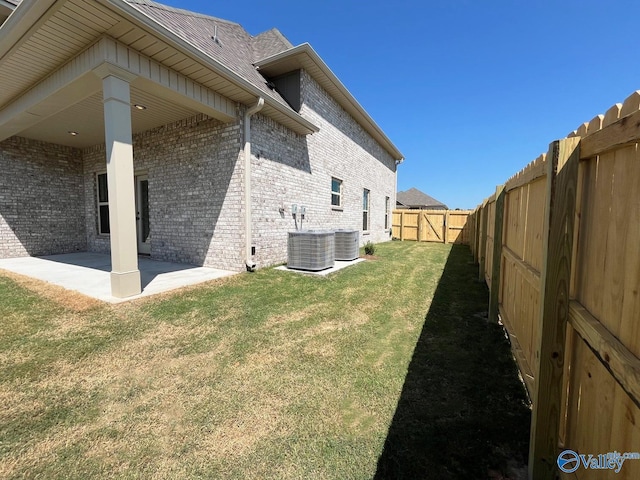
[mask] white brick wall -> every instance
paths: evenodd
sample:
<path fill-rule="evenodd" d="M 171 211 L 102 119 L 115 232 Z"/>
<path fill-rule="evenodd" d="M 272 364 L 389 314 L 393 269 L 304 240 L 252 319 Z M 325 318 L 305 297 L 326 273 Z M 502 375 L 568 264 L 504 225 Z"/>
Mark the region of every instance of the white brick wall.
<path fill-rule="evenodd" d="M 241 208 L 242 192 L 242 162 L 238 161 L 241 149 L 241 131 L 239 122 L 224 124 L 202 115 L 135 135 L 133 139 L 135 173 L 148 175 L 151 236 L 151 257 L 156 259 L 235 270 L 243 269 L 243 220 Z M 106 170 L 104 144 L 84 151 L 84 178 L 87 242 L 90 250 L 109 252 L 109 237 L 97 235 L 96 174 Z"/>
<path fill-rule="evenodd" d="M 82 158 L 80 150 L 17 137 L 12 137 L 0 143 L 0 258 L 72 252 L 86 250 L 85 223 L 83 206 L 84 200 L 82 185 Z"/>
<path fill-rule="evenodd" d="M 320 132 L 305 137 L 297 135 L 286 128 L 259 114 L 252 118 L 252 165 L 253 243 L 256 247 L 256 262 L 260 267 L 286 261 L 287 231 L 296 229 L 291 212 L 291 204 L 306 205 L 306 216 L 303 227 L 313 229 L 349 228 L 361 230 L 361 243 L 390 240 L 389 231 L 384 229 L 385 197 L 390 197 L 390 210 L 395 205 L 396 171 L 395 161 L 316 81 L 303 71 L 302 76 L 302 93 L 303 105 L 300 113 L 320 128 Z M 340 211 L 331 208 L 331 176 L 343 179 L 343 207 Z M 362 196 L 365 188 L 370 190 L 370 230 L 366 235 L 362 231 Z M 284 215 L 278 210 L 283 207 Z"/>

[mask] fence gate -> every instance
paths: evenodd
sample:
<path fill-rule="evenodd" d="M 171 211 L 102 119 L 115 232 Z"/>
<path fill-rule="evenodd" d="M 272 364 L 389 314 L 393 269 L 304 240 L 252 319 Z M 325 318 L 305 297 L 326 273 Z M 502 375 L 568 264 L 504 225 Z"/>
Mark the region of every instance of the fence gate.
<path fill-rule="evenodd" d="M 445 243 L 446 214 L 445 211 L 437 212 L 421 211 L 420 216 L 420 222 L 421 224 L 419 241 L 424 242 L 436 242 Z"/>
<path fill-rule="evenodd" d="M 467 221 L 471 211 L 455 210 L 393 210 L 393 237 L 397 239 L 424 242 L 453 243 L 468 244 L 470 236 Z"/>

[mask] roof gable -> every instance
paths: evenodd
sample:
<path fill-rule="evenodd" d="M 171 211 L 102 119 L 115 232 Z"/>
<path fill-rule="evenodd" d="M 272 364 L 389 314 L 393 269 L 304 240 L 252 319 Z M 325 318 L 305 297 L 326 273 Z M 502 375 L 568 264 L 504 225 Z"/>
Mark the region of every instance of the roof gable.
<path fill-rule="evenodd" d="M 399 163 L 404 159 L 402 154 L 338 78 L 312 47 L 309 43 L 305 43 L 256 61 L 255 65 L 264 76 L 274 78 L 299 69 L 303 69 L 317 81 L 338 103 L 349 114 Z"/>

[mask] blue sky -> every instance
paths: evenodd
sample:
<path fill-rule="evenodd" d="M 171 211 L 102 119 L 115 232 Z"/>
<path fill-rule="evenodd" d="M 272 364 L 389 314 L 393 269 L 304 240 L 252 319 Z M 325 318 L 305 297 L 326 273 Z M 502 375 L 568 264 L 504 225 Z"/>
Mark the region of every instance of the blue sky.
<path fill-rule="evenodd" d="M 399 169 L 398 190 L 416 187 L 454 208 L 473 208 L 509 177 L 548 149 L 549 142 L 560 138 L 640 88 L 639 35 L 640 2 L 629 0 L 456 0 L 336 1 L 306 2 L 298 0 L 226 2 L 158 0 L 163 3 L 238 22 L 252 35 L 276 27 L 295 45 L 308 41 L 406 157 Z"/>

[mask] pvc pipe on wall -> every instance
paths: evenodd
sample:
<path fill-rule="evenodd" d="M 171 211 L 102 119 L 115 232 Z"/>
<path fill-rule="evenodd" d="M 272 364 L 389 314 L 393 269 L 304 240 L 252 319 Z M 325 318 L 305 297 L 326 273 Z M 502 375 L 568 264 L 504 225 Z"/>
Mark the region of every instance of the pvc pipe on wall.
<path fill-rule="evenodd" d="M 244 188 L 245 212 L 245 264 L 248 271 L 255 271 L 256 265 L 253 261 L 251 252 L 252 242 L 252 229 L 251 175 L 251 117 L 262 109 L 264 105 L 264 97 L 259 97 L 257 103 L 246 111 L 244 115 Z"/>

